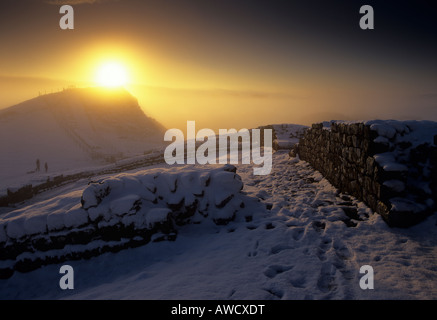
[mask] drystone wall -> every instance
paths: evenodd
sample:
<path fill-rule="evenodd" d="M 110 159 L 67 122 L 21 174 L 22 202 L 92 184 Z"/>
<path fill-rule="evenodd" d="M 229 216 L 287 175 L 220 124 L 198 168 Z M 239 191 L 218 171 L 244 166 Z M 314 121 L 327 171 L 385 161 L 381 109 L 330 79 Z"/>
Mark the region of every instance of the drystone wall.
<path fill-rule="evenodd" d="M 294 156 L 299 155 L 300 159 L 308 162 L 342 192 L 346 192 L 365 202 L 372 210 L 380 214 L 389 225 L 395 227 L 408 227 L 421 221 L 437 209 L 437 123 L 429 121 L 377 121 L 354 123 L 333 122 L 313 124 L 291 151 L 290 155 Z"/>
<path fill-rule="evenodd" d="M 14 211 L 0 218 L 0 279 L 7 279 L 16 272 L 28 272 L 45 265 L 80 259 L 87 259 L 108 252 L 117 252 L 126 248 L 131 248 L 162 240 L 175 240 L 180 227 L 188 224 L 225 225 L 237 219 L 250 219 L 254 208 L 261 208 L 261 202 L 242 193 L 243 183 L 234 166 L 225 165 L 214 169 L 171 168 L 166 170 L 156 169 L 142 171 L 132 174 L 120 174 L 100 181 L 92 182 L 84 189 L 79 203 L 67 210 L 62 209 L 46 211 L 31 207 L 27 209 Z"/>

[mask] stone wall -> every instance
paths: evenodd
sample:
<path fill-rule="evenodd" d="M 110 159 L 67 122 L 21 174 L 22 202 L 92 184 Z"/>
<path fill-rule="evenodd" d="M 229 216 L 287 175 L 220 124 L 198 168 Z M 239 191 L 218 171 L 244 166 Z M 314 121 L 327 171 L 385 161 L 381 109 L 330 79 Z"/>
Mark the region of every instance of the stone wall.
<path fill-rule="evenodd" d="M 291 156 L 299 155 L 300 159 L 308 162 L 342 192 L 348 193 L 363 201 L 374 211 L 380 214 L 390 226 L 401 227 L 407 227 L 419 222 L 437 209 L 437 135 L 437 124 L 429 122 L 404 122 L 392 121 L 387 123 L 375 121 L 364 123 L 345 123 L 337 122 L 313 124 L 311 128 L 306 131 L 303 138 L 299 142 L 290 152 Z"/>
<path fill-rule="evenodd" d="M 228 165 L 212 169 L 207 167 L 203 169 L 177 168 L 164 169 L 160 168 L 113 176 L 100 181 L 92 182 L 84 189 L 79 203 L 73 202 L 67 207 L 47 210 L 29 207 L 5 215 L 0 218 L 0 279 L 10 278 L 16 272 L 29 272 L 44 265 L 60 263 L 67 261 L 91 258 L 107 252 L 117 252 L 123 249 L 144 245 L 152 241 L 173 240 L 177 237 L 178 229 L 188 224 L 225 225 L 237 219 L 251 219 L 253 208 L 262 208 L 262 204 L 241 192 L 243 185 L 240 176 L 236 174 L 236 167 Z"/>

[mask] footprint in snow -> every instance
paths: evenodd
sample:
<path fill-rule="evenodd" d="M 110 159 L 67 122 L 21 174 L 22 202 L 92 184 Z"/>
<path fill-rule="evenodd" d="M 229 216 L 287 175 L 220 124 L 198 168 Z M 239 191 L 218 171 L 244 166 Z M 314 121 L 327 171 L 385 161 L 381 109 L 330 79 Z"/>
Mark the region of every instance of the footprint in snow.
<path fill-rule="evenodd" d="M 324 230 L 326 226 L 326 223 L 325 222 L 317 221 L 313 221 L 312 223 L 312 227 L 318 232 L 322 232 L 322 230 Z"/>
<path fill-rule="evenodd" d="M 270 195 L 267 191 L 263 190 L 259 191 L 256 195 L 256 197 L 261 198 L 259 199 L 265 200 L 269 198 L 270 196 Z"/>
<path fill-rule="evenodd" d="M 295 266 L 292 265 L 288 266 L 276 265 L 271 265 L 264 271 L 264 275 L 268 277 L 269 278 L 273 278 L 277 276 L 277 275 L 290 270 Z"/>
<path fill-rule="evenodd" d="M 381 256 L 377 255 L 373 258 L 373 262 L 374 261 L 378 262 L 381 261 Z"/>
<path fill-rule="evenodd" d="M 305 277 L 300 275 L 298 275 L 295 277 L 290 279 L 290 284 L 295 288 L 305 288 L 307 286 L 307 282 Z"/>
<path fill-rule="evenodd" d="M 278 299 L 282 299 L 283 295 L 284 297 L 284 293 L 281 289 L 277 288 L 274 288 L 275 287 L 267 289 L 262 289 L 267 292 L 271 295 Z"/>
<path fill-rule="evenodd" d="M 257 251 L 259 244 L 259 242 L 258 239 L 255 243 L 253 250 L 248 253 L 248 257 L 253 257 L 257 256 L 258 251 Z"/>
<path fill-rule="evenodd" d="M 296 241 L 297 241 L 301 240 L 304 234 L 304 228 L 300 227 L 294 227 L 292 230 L 292 238 Z"/>
<path fill-rule="evenodd" d="M 350 280 L 354 279 L 356 271 L 357 270 L 352 269 L 347 267 L 346 262 L 346 260 L 344 260 L 336 256 L 332 261 L 333 266 L 338 270 L 339 270 L 345 280 Z"/>
<path fill-rule="evenodd" d="M 316 250 L 316 256 L 317 256 L 319 260 L 323 262 L 327 260 L 326 255 L 326 251 L 319 247 L 317 247 Z"/>
<path fill-rule="evenodd" d="M 279 253 L 284 250 L 288 250 L 293 249 L 293 247 L 283 244 L 278 244 L 280 245 L 273 246 L 270 251 L 270 255 L 274 255 Z"/>
<path fill-rule="evenodd" d="M 336 239 L 333 246 L 335 250 L 336 255 L 341 259 L 344 260 L 349 260 L 353 255 L 346 245 L 340 240 Z"/>
<path fill-rule="evenodd" d="M 328 238 L 324 237 L 326 238 L 322 238 L 320 243 L 318 247 L 316 249 L 316 255 L 319 259 L 321 261 L 325 261 L 327 260 L 326 253 L 331 247 L 332 241 L 332 239 Z"/>
<path fill-rule="evenodd" d="M 325 293 L 329 293 L 337 289 L 338 286 L 336 280 L 335 273 L 336 275 L 336 270 L 335 266 L 330 263 L 324 263 L 322 266 L 319 277 L 317 283 L 317 287 L 321 292 Z"/>

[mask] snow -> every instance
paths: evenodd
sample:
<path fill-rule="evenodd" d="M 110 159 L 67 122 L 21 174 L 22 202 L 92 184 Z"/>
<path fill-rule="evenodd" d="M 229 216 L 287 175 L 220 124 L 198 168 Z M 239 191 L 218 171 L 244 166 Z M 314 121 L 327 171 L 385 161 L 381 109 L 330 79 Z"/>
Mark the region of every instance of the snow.
<path fill-rule="evenodd" d="M 299 142 L 299 139 L 303 136 L 304 132 L 308 127 L 303 125 L 293 124 L 275 124 L 271 126 L 275 129 L 276 139 L 274 142 L 279 149 L 291 149 L 295 144 Z"/>
<path fill-rule="evenodd" d="M 65 227 L 64 220 L 64 218 L 65 212 L 61 211 L 56 211 L 47 215 L 47 227 L 48 231 L 53 231 L 61 229 Z"/>
<path fill-rule="evenodd" d="M 96 191 L 93 189 L 97 189 L 97 187 L 98 186 L 94 185 L 93 186 L 84 190 L 82 197 L 84 203 L 83 207 L 84 209 L 88 209 L 94 207 L 96 207 L 99 203 L 99 199 L 104 195 L 96 196 Z"/>
<path fill-rule="evenodd" d="M 58 196 L 29 205 L 23 208 L 14 210 L 5 214 L 1 215 L 0 223 L 5 226 L 8 236 L 12 238 L 17 239 L 26 235 L 33 234 L 39 230 L 43 230 L 47 227 L 48 230 L 56 230 L 65 227 L 65 220 L 71 221 L 74 225 L 74 219 L 79 220 L 79 222 L 84 219 L 78 217 L 81 215 L 71 214 L 72 210 L 77 210 L 80 206 L 80 197 L 81 191 L 69 191 Z M 34 227 L 29 224 L 25 229 L 26 220 L 32 220 L 38 222 Z M 66 218 L 67 214 L 71 217 Z"/>
<path fill-rule="evenodd" d="M 241 204 L 241 199 L 235 196 L 241 191 L 243 184 L 239 176 L 227 170 L 232 170 L 233 166 L 225 165 L 212 170 L 193 170 L 188 167 L 180 167 L 176 169 L 167 169 L 139 171 L 134 174 L 121 174 L 90 185 L 84 190 L 82 200 L 84 209 L 87 209 L 91 220 L 95 220 L 100 216 L 104 216 L 106 221 L 110 221 L 118 216 L 129 214 L 138 214 L 136 206 L 143 208 L 153 208 L 157 205 L 179 206 L 182 202 L 186 206 L 192 206 L 198 197 L 205 208 L 209 208 L 214 219 L 230 219 Z M 136 224 L 140 223 L 137 218 L 131 217 L 122 221 L 135 221 Z M 228 208 L 220 210 L 229 204 Z M 145 218 L 149 219 L 147 214 Z"/>
<path fill-rule="evenodd" d="M 408 171 L 408 167 L 404 165 L 397 162 L 397 161 L 391 153 L 385 153 L 381 154 L 378 154 L 374 156 L 375 159 L 378 164 L 386 171 L 393 172 L 397 172 Z"/>
<path fill-rule="evenodd" d="M 402 198 L 391 198 L 390 201 L 392 206 L 392 210 L 394 211 L 405 212 L 403 211 L 416 213 L 421 211 L 424 210 L 424 206 L 416 202 L 414 202 L 408 199 Z"/>
<path fill-rule="evenodd" d="M 88 213 L 82 208 L 81 208 L 80 204 L 75 204 L 73 207 L 67 210 L 64 216 L 64 225 L 66 228 L 70 228 L 82 226 L 88 222 Z"/>
<path fill-rule="evenodd" d="M 224 201 L 225 201 L 241 190 L 243 188 L 243 184 L 238 177 L 239 176 L 231 175 L 225 172 L 220 172 L 222 173 L 217 174 L 211 182 L 211 186 L 215 191 L 213 192 L 214 202 L 215 205 L 218 206 L 222 205 Z M 230 185 L 233 188 L 229 188 Z"/>
<path fill-rule="evenodd" d="M 27 217 L 24 221 L 24 226 L 23 224 L 25 234 L 29 235 L 46 233 L 47 229 L 47 218 L 48 217 L 44 216 L 32 215 L 34 216 Z"/>
<path fill-rule="evenodd" d="M 109 208 L 109 209 L 113 214 L 121 216 L 122 215 L 129 212 L 134 206 L 135 202 L 141 199 L 140 195 L 135 194 L 131 194 L 126 196 L 125 196 L 115 200 L 110 203 Z"/>
<path fill-rule="evenodd" d="M 389 228 L 379 215 L 372 212 L 363 202 L 340 192 L 305 162 L 288 156 L 288 152 L 279 151 L 273 154 L 273 167 L 270 176 L 255 176 L 251 164 L 236 165 L 236 175 L 232 166 L 201 166 L 197 165 L 175 166 L 162 165 L 135 169 L 119 174 L 97 174 L 90 179 L 84 179 L 39 195 L 0 217 L 0 242 L 47 232 L 57 236 L 88 228 L 88 224 L 98 222 L 99 227 L 121 223 L 141 229 L 168 221 L 175 212 L 167 206 L 181 203 L 189 206 L 199 201 L 196 213 L 188 223 L 177 227 L 177 238 L 173 241 L 162 241 L 166 236 L 158 232 L 152 236 L 152 242 L 137 248 L 124 249 L 116 253 L 105 253 L 87 260 L 67 261 L 75 270 L 75 290 L 59 290 L 59 268 L 65 263 L 48 265 L 27 273 L 15 272 L 8 280 L 0 280 L 0 299 L 9 299 L 235 299 L 437 299 L 437 252 L 436 213 L 410 229 Z M 411 141 L 414 146 L 428 141 L 435 129 L 433 124 L 425 122 L 372 121 L 380 134 L 380 142 Z M 62 256 L 67 252 L 75 253 L 123 245 L 128 239 L 117 241 L 93 241 L 85 245 L 68 245 L 63 249 L 22 253 L 17 259 L 0 261 L 0 268 L 11 266 L 18 260 Z M 359 268 L 370 264 L 375 270 L 375 290 L 361 290 Z M 398 153 L 375 155 L 378 162 L 389 169 L 405 170 L 396 166 Z M 393 210 L 422 210 L 419 205 L 406 199 L 392 198 Z M 384 185 L 398 191 L 406 185 L 399 180 L 388 180 Z M 213 222 L 235 219 L 226 224 Z M 134 239 L 143 241 L 138 234 Z"/>
<path fill-rule="evenodd" d="M 50 250 L 46 252 L 37 252 L 33 253 L 27 252 L 20 254 L 16 259 L 16 261 L 22 261 L 26 259 L 33 260 L 40 258 L 41 259 L 48 255 L 48 256 L 53 257 L 60 257 L 66 253 L 64 252 L 72 253 L 88 251 L 93 250 L 97 250 L 101 249 L 106 246 L 111 247 L 109 246 L 114 246 L 122 244 L 128 241 L 127 239 L 123 239 L 117 242 L 113 241 L 101 241 L 97 240 L 84 245 L 67 245 L 64 249 L 60 250 Z"/>
<path fill-rule="evenodd" d="M 146 223 L 150 228 L 154 226 L 155 224 L 160 223 L 161 223 L 168 220 L 171 212 L 171 210 L 167 208 L 155 208 L 150 210 L 147 214 L 146 219 Z"/>
<path fill-rule="evenodd" d="M 367 125 L 370 125 L 371 129 L 376 131 L 379 135 L 388 139 L 394 139 L 395 142 L 399 142 L 406 141 L 411 142 L 413 147 L 426 143 L 433 144 L 433 136 L 437 134 L 437 122 L 433 121 L 421 120 L 422 121 L 414 120 L 403 121 L 393 120 L 370 120 L 363 123 Z"/>
<path fill-rule="evenodd" d="M 49 265 L 28 273 L 15 273 L 9 280 L 0 280 L 0 297 L 10 299 L 36 298 L 42 299 L 437 299 L 435 288 L 437 257 L 436 214 L 411 229 L 394 229 L 387 226 L 379 215 L 375 214 L 361 202 L 347 195 L 340 194 L 317 172 L 310 168 L 306 162 L 290 159 L 286 153 L 276 152 L 274 158 L 272 174 L 268 176 L 254 176 L 251 165 L 237 165 L 237 172 L 244 184 L 243 191 L 247 196 L 272 205 L 270 210 L 261 208 L 255 202 L 249 202 L 245 212 L 253 212 L 252 219 L 238 219 L 226 225 L 211 224 L 208 219 L 181 227 L 175 241 L 152 242 L 143 246 L 114 253 L 107 253 L 88 260 L 70 261 L 75 271 L 75 290 L 62 291 L 58 288 L 60 264 Z M 200 193 L 200 177 L 214 185 L 209 172 L 216 167 L 188 166 L 176 178 L 186 188 L 194 180 L 193 189 Z M 363 290 L 359 288 L 360 266 L 367 264 L 375 269 L 375 290 Z M 51 199 L 8 214 L 10 218 L 20 218 L 19 213 L 32 212 L 36 208 L 68 206 L 59 199 Z M 166 219 L 170 211 L 164 208 L 158 208 L 143 213 L 147 223 L 156 223 Z M 115 244 L 97 241 L 86 245 L 71 246 L 66 249 L 73 252 Z M 111 185 L 120 184 L 119 200 L 125 197 L 132 204 L 131 189 L 121 187 L 123 179 L 111 179 Z M 356 227 L 348 227 L 345 222 L 348 218 L 343 207 L 355 209 L 361 220 L 352 220 Z M 80 200 L 78 192 L 71 191 L 59 196 L 69 200 L 71 212 Z M 160 187 L 172 187 L 174 180 L 162 178 Z M 145 176 L 143 170 L 132 171 L 135 177 Z M 229 176 L 219 177 L 216 182 L 232 181 Z M 22 255 L 17 259 L 36 258 L 37 254 Z M 62 253 L 53 249 L 48 253 L 55 256 Z M 48 214 L 48 221 L 61 214 Z M 88 187 L 84 181 L 82 191 Z M 98 206 L 87 211 L 97 210 Z"/>
<path fill-rule="evenodd" d="M 376 143 L 380 143 L 382 144 L 389 145 L 390 143 L 390 142 L 386 137 L 382 136 L 378 136 L 378 137 L 374 139 L 375 144 Z"/>
<path fill-rule="evenodd" d="M 437 122 L 429 121 L 407 121 L 385 120 L 374 120 L 366 122 L 371 129 L 377 132 L 379 136 L 374 139 L 374 142 L 384 144 L 388 146 L 389 152 L 382 153 L 374 155 L 376 161 L 386 172 L 401 172 L 408 173 L 408 178 L 403 182 L 396 180 L 385 181 L 383 185 L 397 192 L 401 192 L 410 187 L 423 190 L 424 194 L 432 195 L 430 184 L 431 180 L 429 162 L 425 156 L 423 161 L 427 163 L 412 163 L 411 157 L 415 152 L 411 151 L 416 148 L 417 152 L 425 146 L 434 144 L 434 138 L 437 134 Z M 415 202 L 412 194 L 406 194 L 405 199 L 395 198 L 390 200 L 393 211 L 404 211 L 419 212 L 426 209 L 425 203 L 430 208 L 433 202 L 427 201 L 422 205 Z M 417 165 L 421 165 L 421 174 L 414 173 Z"/>
<path fill-rule="evenodd" d="M 24 225 L 25 217 L 21 217 L 12 219 L 7 223 L 6 228 L 6 233 L 8 237 L 17 239 L 22 237 L 26 235 L 26 230 L 25 232 Z"/>
<path fill-rule="evenodd" d="M 380 123 L 374 123 L 370 125 L 371 130 L 373 130 L 377 132 L 379 136 L 385 137 L 386 138 L 391 139 L 396 135 L 397 131 L 395 128 L 389 125 Z"/>
<path fill-rule="evenodd" d="M 397 192 L 401 192 L 405 190 L 405 183 L 401 181 L 397 180 L 388 180 L 384 182 L 383 185 Z"/>
<path fill-rule="evenodd" d="M 426 143 L 433 144 L 433 138 L 437 133 L 437 122 L 425 120 L 406 120 L 402 121 L 398 120 L 379 120 L 357 121 L 353 121 L 334 120 L 323 122 L 323 128 L 329 130 L 332 124 L 332 123 L 345 124 L 352 124 L 361 123 L 370 126 L 371 130 L 375 131 L 378 135 L 373 142 L 386 143 L 392 141 L 393 143 L 406 142 L 411 142 L 413 147 L 417 147 L 418 145 Z"/>

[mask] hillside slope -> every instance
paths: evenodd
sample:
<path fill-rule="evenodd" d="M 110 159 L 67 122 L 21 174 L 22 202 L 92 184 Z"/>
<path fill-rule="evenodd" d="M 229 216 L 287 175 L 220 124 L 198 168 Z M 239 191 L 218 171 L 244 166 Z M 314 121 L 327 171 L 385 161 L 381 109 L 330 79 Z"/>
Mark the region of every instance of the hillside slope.
<path fill-rule="evenodd" d="M 38 175 L 36 160 L 40 159 L 40 172 L 44 172 L 46 161 L 48 165 L 48 172 L 73 170 L 106 163 L 119 159 L 141 154 L 145 151 L 158 146 L 162 144 L 165 128 L 155 120 L 145 115 L 138 104 L 137 100 L 130 93 L 123 89 L 111 90 L 96 88 L 67 89 L 61 92 L 38 97 L 0 111 L 0 180 L 3 187 L 21 176 L 26 175 L 29 179 L 33 175 Z"/>

